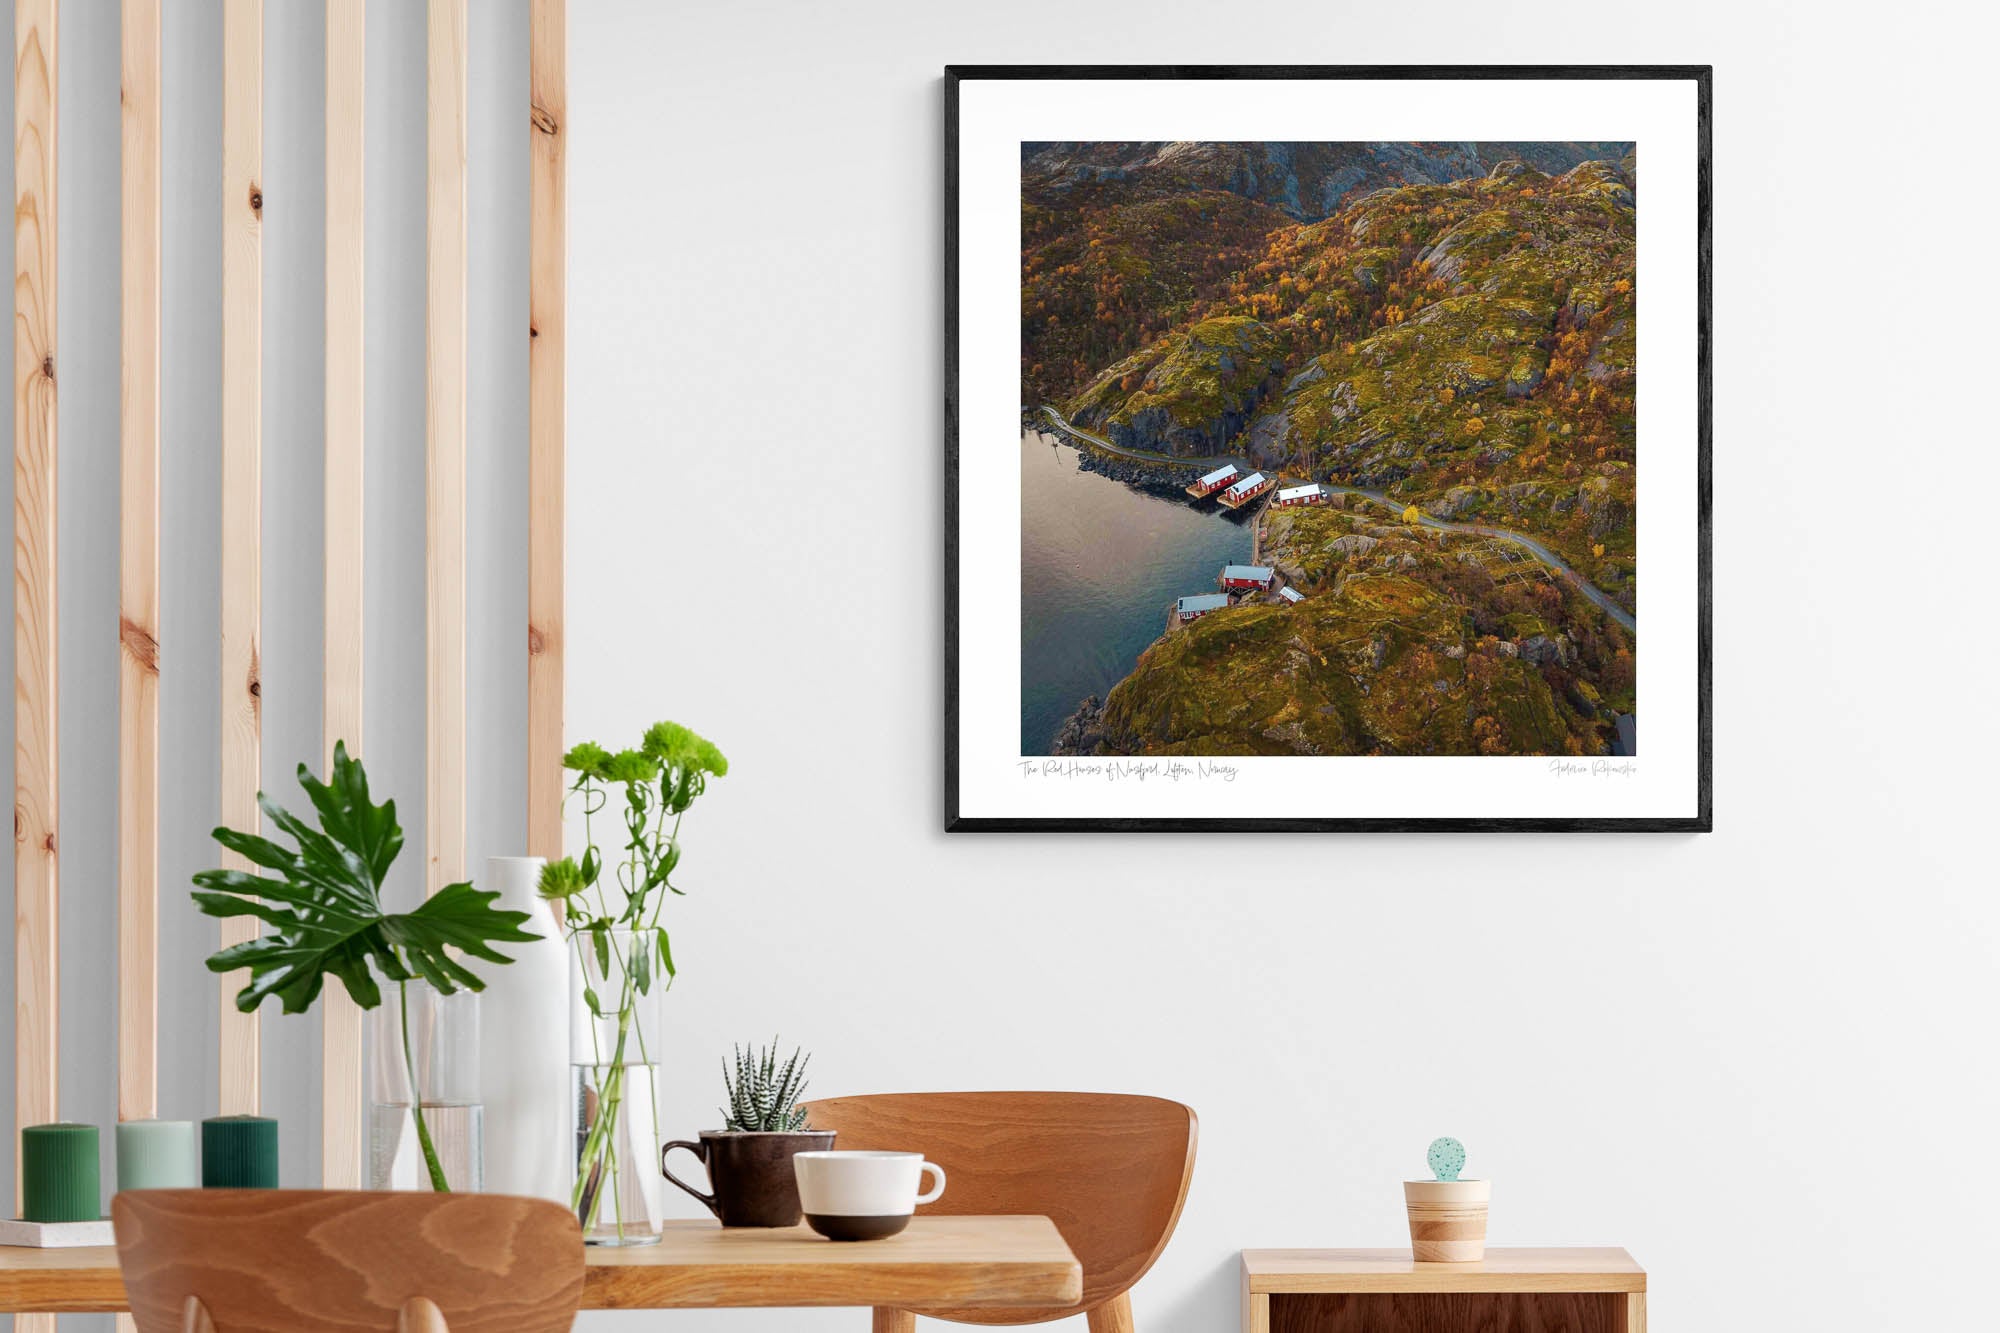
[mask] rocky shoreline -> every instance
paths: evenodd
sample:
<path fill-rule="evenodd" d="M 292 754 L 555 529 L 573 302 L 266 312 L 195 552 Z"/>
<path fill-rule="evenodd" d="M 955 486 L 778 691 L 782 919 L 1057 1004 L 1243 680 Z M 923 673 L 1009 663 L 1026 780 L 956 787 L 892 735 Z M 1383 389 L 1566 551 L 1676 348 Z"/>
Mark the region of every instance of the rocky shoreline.
<path fill-rule="evenodd" d="M 1103 701 L 1094 694 L 1085 699 L 1075 713 L 1065 718 L 1058 728 L 1050 747 L 1050 754 L 1054 756 L 1075 756 L 1092 754 L 1102 740 Z"/>

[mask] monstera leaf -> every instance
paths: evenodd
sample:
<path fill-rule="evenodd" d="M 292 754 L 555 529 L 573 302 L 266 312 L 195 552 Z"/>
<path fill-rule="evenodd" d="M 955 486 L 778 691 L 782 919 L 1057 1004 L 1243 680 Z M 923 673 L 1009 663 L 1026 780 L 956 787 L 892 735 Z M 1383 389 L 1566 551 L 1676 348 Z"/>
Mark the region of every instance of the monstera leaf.
<path fill-rule="evenodd" d="M 264 924 L 265 934 L 218 951 L 206 963 L 217 974 L 247 968 L 250 979 L 236 997 L 239 1010 L 250 1013 L 274 995 L 288 1014 L 307 1010 L 330 976 L 339 979 L 358 1006 L 371 1010 L 383 1001 L 375 974 L 398 984 L 420 978 L 441 993 L 485 988 L 461 957 L 509 963 L 492 945 L 539 938 L 521 928 L 530 914 L 494 908 L 498 895 L 461 882 L 447 886 L 409 913 L 387 913 L 381 902 L 381 886 L 404 841 L 393 803 L 372 804 L 363 765 L 337 743 L 330 782 L 321 783 L 301 764 L 298 777 L 320 818 L 318 830 L 259 794 L 259 805 L 274 829 L 290 837 L 296 848 L 229 828 L 214 829 L 214 840 L 275 876 L 219 868 L 196 874 L 193 898 L 203 913 L 220 918 L 252 916 Z"/>

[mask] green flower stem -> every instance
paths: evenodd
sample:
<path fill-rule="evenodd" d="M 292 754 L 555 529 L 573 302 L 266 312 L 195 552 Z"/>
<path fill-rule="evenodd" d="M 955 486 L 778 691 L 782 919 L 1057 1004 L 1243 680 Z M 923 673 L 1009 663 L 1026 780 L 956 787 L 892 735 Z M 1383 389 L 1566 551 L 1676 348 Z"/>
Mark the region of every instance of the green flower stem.
<path fill-rule="evenodd" d="M 412 1112 L 420 1145 L 433 1190 L 437 1192 L 450 1192 L 450 1187 L 427 1126 L 422 1107 L 422 1097 L 410 1036 L 407 982 L 398 981 L 402 1043 L 411 1095 Z"/>

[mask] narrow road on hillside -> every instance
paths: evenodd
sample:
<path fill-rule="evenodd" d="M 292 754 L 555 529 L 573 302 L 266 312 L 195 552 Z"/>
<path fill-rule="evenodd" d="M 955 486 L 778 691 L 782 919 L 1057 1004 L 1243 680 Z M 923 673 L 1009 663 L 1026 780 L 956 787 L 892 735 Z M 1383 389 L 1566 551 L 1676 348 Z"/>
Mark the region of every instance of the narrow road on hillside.
<path fill-rule="evenodd" d="M 1597 588 L 1542 543 L 1526 534 L 1502 528 L 1442 520 L 1420 512 L 1420 526 L 1487 537 L 1518 544 L 1543 564 L 1556 571 L 1590 601 L 1623 627 L 1636 633 L 1636 619 L 1607 594 Z M 1141 461 L 1197 466 L 1233 463 L 1242 469 L 1252 466 L 1247 458 L 1233 455 L 1218 455 L 1196 458 L 1180 458 L 1117 446 L 1100 436 L 1072 425 L 1053 407 L 1044 405 L 1041 410 L 1062 430 L 1120 457 Z M 1359 496 L 1401 515 L 1407 507 L 1381 492 L 1323 483 L 1329 492 Z"/>

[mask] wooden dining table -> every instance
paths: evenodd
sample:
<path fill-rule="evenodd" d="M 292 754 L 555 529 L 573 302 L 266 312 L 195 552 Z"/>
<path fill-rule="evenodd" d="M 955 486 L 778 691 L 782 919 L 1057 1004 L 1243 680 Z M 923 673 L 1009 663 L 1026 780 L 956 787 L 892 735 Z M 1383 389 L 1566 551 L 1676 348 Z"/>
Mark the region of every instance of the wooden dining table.
<path fill-rule="evenodd" d="M 1081 1300 L 1082 1268 L 1053 1223 L 1044 1216 L 1004 1216 L 919 1216 L 899 1235 L 869 1242 L 834 1243 L 803 1228 L 726 1230 L 709 1221 L 670 1221 L 657 1245 L 589 1249 L 582 1309 L 623 1309 L 849 1306 L 909 1309 L 1070 1305 Z M 0 1313 L 122 1312 L 128 1307 L 114 1247 L 39 1249 L 0 1247 Z"/>

